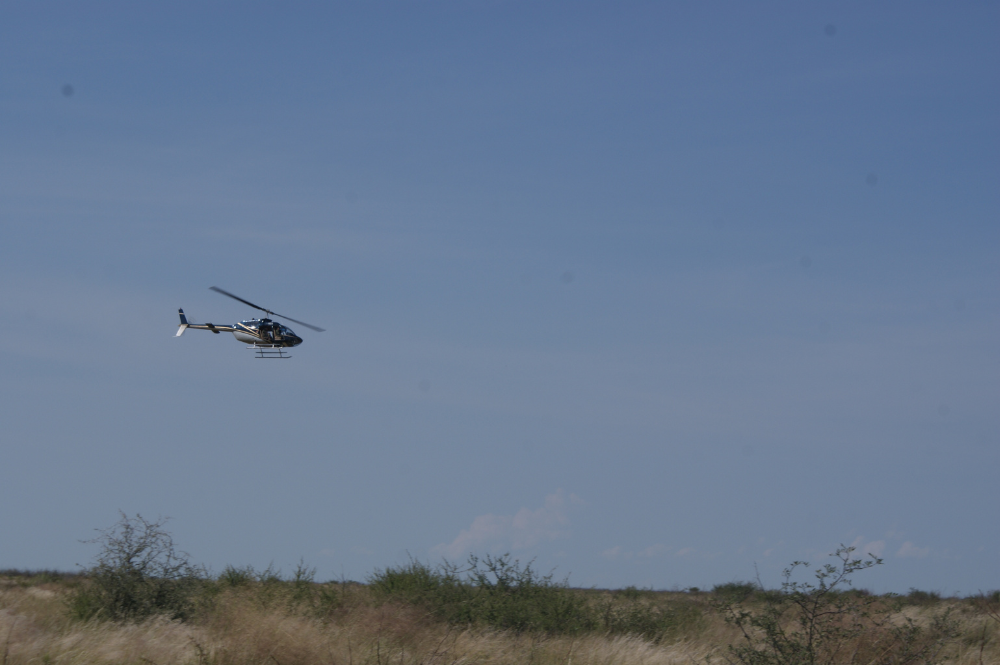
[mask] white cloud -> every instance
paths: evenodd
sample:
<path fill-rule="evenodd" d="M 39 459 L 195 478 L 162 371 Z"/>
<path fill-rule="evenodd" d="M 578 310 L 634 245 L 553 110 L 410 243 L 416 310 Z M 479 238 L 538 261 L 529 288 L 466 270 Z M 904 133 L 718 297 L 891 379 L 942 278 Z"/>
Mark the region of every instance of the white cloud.
<path fill-rule="evenodd" d="M 930 551 L 930 547 L 923 547 L 923 548 L 915 546 L 911 541 L 905 541 L 899 549 L 896 554 L 899 557 L 905 557 L 922 558 L 927 556 Z"/>
<path fill-rule="evenodd" d="M 658 543 L 650 546 L 638 552 L 637 556 L 642 557 L 655 557 L 667 553 L 671 548 L 663 544 Z"/>
<path fill-rule="evenodd" d="M 858 536 L 850 545 L 855 548 L 853 555 L 857 557 L 862 557 L 868 555 L 876 557 L 881 557 L 886 547 L 886 540 L 870 541 L 866 542 L 863 536 Z"/>
<path fill-rule="evenodd" d="M 893 540 L 901 538 L 903 536 L 903 532 L 897 529 L 894 525 L 890 530 L 886 532 L 885 537 L 888 539 L 893 539 Z"/>
<path fill-rule="evenodd" d="M 476 517 L 468 529 L 463 529 L 451 543 L 437 545 L 431 551 L 453 559 L 462 557 L 469 553 L 486 549 L 505 548 L 520 550 L 532 547 L 540 543 L 568 536 L 569 532 L 568 506 L 572 504 L 583 504 L 582 500 L 574 494 L 567 495 L 562 489 L 546 497 L 543 506 L 534 510 L 523 508 L 514 515 L 503 515 L 487 514 Z"/>
<path fill-rule="evenodd" d="M 614 560 L 618 558 L 622 554 L 622 550 L 621 546 L 615 546 L 615 547 L 604 550 L 601 554 L 602 557 L 610 560 Z"/>

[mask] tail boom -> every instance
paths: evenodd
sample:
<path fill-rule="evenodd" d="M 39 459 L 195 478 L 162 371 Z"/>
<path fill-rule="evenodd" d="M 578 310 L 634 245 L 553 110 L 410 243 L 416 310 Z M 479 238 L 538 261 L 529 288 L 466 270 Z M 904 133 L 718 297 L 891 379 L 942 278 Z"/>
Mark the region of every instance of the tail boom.
<path fill-rule="evenodd" d="M 189 323 L 182 309 L 179 309 L 180 325 L 175 337 L 179 337 L 189 328 L 194 329 L 209 330 L 216 334 L 223 332 L 232 332 L 236 329 L 233 326 L 217 325 L 211 323 L 199 324 Z"/>

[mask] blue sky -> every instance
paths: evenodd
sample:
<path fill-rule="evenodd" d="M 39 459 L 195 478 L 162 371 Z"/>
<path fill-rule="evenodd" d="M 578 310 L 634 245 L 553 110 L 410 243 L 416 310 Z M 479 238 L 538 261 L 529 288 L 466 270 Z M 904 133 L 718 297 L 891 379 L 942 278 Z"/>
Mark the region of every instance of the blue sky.
<path fill-rule="evenodd" d="M 1000 534 L 992 513 L 1000 498 L 998 143 L 998 6 L 919 3 L 422 3 L 182 3 L 169 6 L 8 2 L 0 10 L 0 292 L 12 340 L 0 353 L 4 461 L 0 470 L 0 567 L 71 569 L 92 559 L 95 548 L 80 542 L 126 513 L 170 517 L 177 544 L 217 571 L 227 564 L 291 568 L 303 558 L 324 578 L 355 578 L 412 556 L 431 561 L 507 551 L 579 586 L 702 587 L 755 575 L 773 584 L 792 559 L 818 560 L 844 542 L 883 556 L 886 564 L 857 583 L 878 590 L 928 589 L 966 593 L 999 587 Z M 261 363 L 232 338 L 193 331 L 175 339 L 178 306 L 193 320 L 230 324 L 255 312 L 208 290 L 213 284 L 317 326 L 289 361 Z"/>

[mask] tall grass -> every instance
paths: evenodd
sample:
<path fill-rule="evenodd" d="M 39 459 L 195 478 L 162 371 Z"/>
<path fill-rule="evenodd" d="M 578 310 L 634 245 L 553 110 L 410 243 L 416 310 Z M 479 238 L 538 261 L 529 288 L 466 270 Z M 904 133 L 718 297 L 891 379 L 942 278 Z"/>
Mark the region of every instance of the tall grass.
<path fill-rule="evenodd" d="M 11 665 L 34 663 L 72 663 L 76 665 L 115 663 L 171 663 L 199 665 L 299 665 L 321 663 L 402 663 L 406 665 L 441 663 L 567 663 L 685 663 L 708 656 L 716 649 L 709 643 L 656 644 L 637 636 L 599 634 L 556 635 L 526 630 L 499 630 L 483 625 L 457 625 L 438 619 L 421 606 L 392 600 L 362 584 L 307 584 L 309 594 L 303 595 L 291 580 L 281 581 L 250 579 L 235 585 L 219 580 L 206 580 L 196 613 L 185 622 L 157 616 L 136 622 L 83 621 L 70 617 L 65 605 L 73 590 L 60 583 L 46 582 L 33 586 L 0 584 L 0 664 Z M 333 591 L 338 604 L 324 602 Z"/>
<path fill-rule="evenodd" d="M 56 664 L 91 665 L 119 664 L 194 665 L 418 664 L 475 663 L 503 665 L 518 663 L 611 665 L 724 664 L 730 656 L 729 647 L 743 640 L 738 630 L 710 609 L 722 596 L 714 592 L 692 593 L 626 589 L 617 591 L 573 589 L 508 559 L 498 579 L 483 559 L 477 569 L 488 576 L 484 583 L 469 566 L 461 570 L 435 568 L 416 562 L 374 572 L 368 583 L 316 583 L 305 565 L 285 579 L 273 570 L 233 569 L 201 581 L 191 600 L 194 610 L 184 622 L 157 615 L 136 621 L 120 622 L 73 618 L 66 605 L 86 579 L 47 574 L 0 577 L 0 665 Z M 941 662 L 971 665 L 1000 662 L 1000 619 L 993 619 L 999 595 L 991 592 L 967 600 L 942 598 L 920 604 L 905 604 L 894 623 L 931 629 L 935 617 L 949 608 L 960 632 L 938 656 Z M 552 612 L 529 609 L 530 602 L 553 602 L 546 594 L 560 595 L 559 603 L 573 602 L 587 630 L 557 621 L 550 625 L 569 629 L 542 629 Z M 905 654 L 871 651 L 871 632 L 852 643 L 836 663 L 849 663 L 851 651 L 869 654 L 871 662 L 906 663 Z M 768 596 L 743 597 L 747 609 L 766 607 Z M 479 593 L 483 595 L 464 616 L 456 608 Z M 543 589 L 537 595 L 513 593 L 518 587 Z M 539 624 L 518 623 L 526 615 Z M 451 608 L 456 614 L 440 613 L 438 607 Z M 892 598 L 877 597 L 879 602 L 892 603 Z"/>

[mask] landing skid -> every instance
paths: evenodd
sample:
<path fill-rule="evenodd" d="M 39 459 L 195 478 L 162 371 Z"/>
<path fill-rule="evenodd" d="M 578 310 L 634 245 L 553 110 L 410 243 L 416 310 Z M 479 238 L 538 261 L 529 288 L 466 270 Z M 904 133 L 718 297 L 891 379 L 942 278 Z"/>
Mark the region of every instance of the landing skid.
<path fill-rule="evenodd" d="M 252 345 L 245 347 L 254 350 L 256 358 L 261 359 L 287 359 L 292 357 L 285 352 L 285 347 L 275 346 Z"/>

